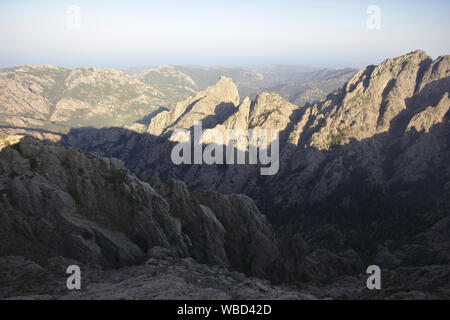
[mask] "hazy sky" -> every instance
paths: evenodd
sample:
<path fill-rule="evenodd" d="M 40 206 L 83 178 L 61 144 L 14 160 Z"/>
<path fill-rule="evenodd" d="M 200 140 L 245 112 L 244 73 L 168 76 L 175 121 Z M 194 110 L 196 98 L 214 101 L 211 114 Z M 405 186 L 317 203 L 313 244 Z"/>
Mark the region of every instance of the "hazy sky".
<path fill-rule="evenodd" d="M 246 66 L 276 64 L 297 64 L 321 66 L 354 66 L 359 67 L 380 62 L 384 58 L 397 56 L 421 48 L 434 57 L 450 53 L 450 0 L 438 0 L 356 1 L 345 0 L 315 1 L 247 1 L 243 0 L 211 1 L 131 1 L 92 1 L 48 1 L 44 0 L 12 1 L 0 0 L 0 67 L 22 64 L 50 64 L 64 66 L 91 66 L 124 68 L 129 66 L 171 64 L 198 65 Z M 371 5 L 377 5 L 380 10 L 380 29 L 369 29 L 366 22 L 370 17 L 366 9 Z M 78 26 L 76 11 L 67 10 L 71 6 L 79 7 L 80 11 Z"/>

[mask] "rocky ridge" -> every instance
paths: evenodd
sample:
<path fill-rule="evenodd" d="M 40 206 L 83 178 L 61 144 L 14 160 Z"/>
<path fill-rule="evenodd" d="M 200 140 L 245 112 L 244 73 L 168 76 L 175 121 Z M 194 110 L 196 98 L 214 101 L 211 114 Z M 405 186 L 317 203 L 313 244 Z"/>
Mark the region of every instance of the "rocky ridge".
<path fill-rule="evenodd" d="M 430 134 L 431 128 L 445 134 L 445 129 L 435 129 L 448 124 L 449 96 L 449 56 L 444 56 L 433 61 L 424 51 L 416 51 L 401 57 L 387 60 L 378 66 L 371 66 L 359 72 L 341 89 L 314 105 L 301 107 L 290 104 L 275 93 L 261 93 L 252 101 L 246 97 L 240 104 L 236 87 L 229 79 L 219 81 L 217 85 L 200 93 L 194 98 L 178 103 L 176 110 L 162 112 L 152 119 L 143 138 L 120 130 L 104 130 L 96 134 L 88 130 L 73 131 L 65 140 L 70 144 L 123 159 L 129 168 L 145 179 L 146 174 L 167 177 L 166 171 L 170 171 L 169 176 L 179 178 L 192 185 L 221 192 L 243 192 L 253 197 L 261 190 L 248 190 L 248 186 L 230 181 L 236 178 L 236 167 L 230 166 L 225 170 L 215 170 L 212 176 L 210 166 L 194 166 L 179 168 L 170 164 L 170 159 L 166 158 L 167 150 L 156 138 L 168 139 L 163 135 L 177 128 L 190 129 L 195 121 L 202 120 L 207 123 L 202 127 L 224 129 L 275 128 L 281 131 L 281 173 L 271 178 L 271 184 L 284 183 L 285 176 L 296 181 L 287 185 L 299 188 L 313 184 L 309 192 L 295 192 L 303 195 L 301 200 L 316 201 L 333 192 L 339 184 L 344 182 L 350 172 L 343 165 L 344 158 L 357 157 L 356 165 L 361 164 L 373 183 L 389 185 L 389 179 L 381 168 L 388 159 L 383 153 L 392 145 L 399 143 L 408 149 L 403 154 L 410 152 L 414 149 L 410 144 L 425 144 L 423 140 L 436 140 L 442 134 Z M 258 186 L 255 168 L 242 166 L 238 171 L 249 178 L 247 183 Z M 423 149 L 415 161 L 424 163 L 430 155 L 440 151 Z M 314 178 L 332 170 L 336 173 L 325 180 Z M 229 104 L 229 114 L 217 112 L 223 104 Z M 394 179 L 407 181 L 411 175 L 401 174 Z M 427 148 L 438 148 L 439 142 L 429 142 Z M 424 132 L 425 136 L 419 139 L 413 132 Z M 340 147 L 340 153 L 332 150 Z M 277 194 L 285 194 L 281 189 Z M 380 141 L 373 144 L 368 141 Z"/>
<path fill-rule="evenodd" d="M 80 150 L 37 140 L 29 137 L 7 137 L 16 144 L 4 145 L 0 153 L 0 257 L 6 258 L 0 268 L 5 272 L 11 268 L 10 263 L 19 263 L 24 269 L 19 272 L 36 271 L 48 272 L 52 261 L 61 256 L 78 262 L 93 270 L 121 268 L 141 264 L 154 256 L 153 248 L 158 247 L 176 260 L 191 257 L 204 264 L 225 268 L 280 283 L 300 283 L 307 279 L 325 279 L 330 276 L 320 266 L 320 259 L 309 258 L 309 249 L 300 236 L 284 239 L 276 237 L 267 218 L 260 213 L 253 200 L 243 195 L 224 195 L 212 192 L 190 192 L 183 182 L 173 180 L 163 184 L 155 177 L 149 184 L 139 180 L 125 168 L 120 160 L 106 158 L 85 153 Z M 339 258 L 328 252 L 323 252 L 321 256 L 334 259 L 347 272 L 357 272 L 361 268 L 357 260 Z M 9 275 L 1 279 L 9 283 Z"/>

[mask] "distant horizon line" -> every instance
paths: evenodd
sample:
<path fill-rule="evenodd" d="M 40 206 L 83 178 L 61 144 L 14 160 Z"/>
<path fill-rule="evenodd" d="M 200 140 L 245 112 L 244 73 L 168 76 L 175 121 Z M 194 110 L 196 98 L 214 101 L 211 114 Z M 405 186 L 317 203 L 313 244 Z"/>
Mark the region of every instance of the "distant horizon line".
<path fill-rule="evenodd" d="M 181 67 L 192 68 L 215 69 L 222 69 L 220 68 L 239 70 L 239 69 L 248 70 L 262 68 L 275 68 L 290 67 L 310 69 L 313 71 L 323 70 L 327 69 L 331 70 L 354 69 L 358 69 L 358 67 L 346 66 L 326 66 L 302 64 L 270 64 L 233 66 L 231 65 L 216 65 L 184 64 L 168 64 L 148 65 L 144 64 L 127 67 L 101 66 L 88 65 L 82 66 L 66 66 L 55 64 L 47 64 L 26 63 L 22 64 L 16 64 L 16 65 L 0 67 L 1 70 L 30 66 L 39 67 L 49 67 L 67 69 L 87 69 L 91 68 L 98 69 L 113 69 L 121 71 L 126 71 L 132 69 L 136 69 L 140 68 L 144 69 L 153 69 L 168 67 Z"/>
<path fill-rule="evenodd" d="M 99 66 L 88 64 L 83 66 L 79 65 L 66 65 L 46 63 L 39 64 L 37 63 L 29 63 L 17 64 L 6 66 L 0 66 L 0 70 L 16 68 L 26 66 L 53 67 L 68 69 L 86 69 L 90 68 L 101 69 L 113 69 L 128 73 L 133 69 L 145 69 L 169 67 L 182 67 L 193 68 L 216 69 L 224 68 L 238 70 L 249 70 L 253 71 L 257 69 L 264 68 L 291 67 L 313 69 L 310 71 L 329 70 L 334 70 L 353 69 L 357 70 L 365 68 L 372 65 L 377 65 L 381 63 L 385 60 L 403 56 L 414 52 L 421 51 L 427 54 L 434 60 L 442 56 L 446 56 L 450 54 L 439 55 L 435 58 L 424 50 L 420 49 L 417 49 L 403 54 L 392 56 L 388 56 L 378 62 L 354 65 L 349 64 L 347 65 L 343 64 L 329 65 L 324 64 L 306 63 L 269 63 L 265 64 L 261 63 L 255 64 L 217 64 L 177 63 L 145 64 L 147 63 L 133 65 L 124 67 L 112 66 Z"/>

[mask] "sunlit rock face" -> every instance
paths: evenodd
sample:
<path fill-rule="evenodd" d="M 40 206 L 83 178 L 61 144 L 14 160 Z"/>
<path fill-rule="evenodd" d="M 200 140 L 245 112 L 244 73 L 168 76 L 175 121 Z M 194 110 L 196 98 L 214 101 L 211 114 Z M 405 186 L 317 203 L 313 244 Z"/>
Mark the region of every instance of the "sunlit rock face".
<path fill-rule="evenodd" d="M 425 171 L 434 169 L 429 163 L 435 154 L 434 161 L 441 161 L 446 149 L 442 143 L 448 125 L 449 95 L 449 56 L 440 57 L 433 61 L 424 51 L 415 51 L 400 57 L 386 60 L 378 66 L 370 66 L 356 73 L 343 88 L 334 92 L 314 105 L 300 107 L 287 102 L 276 93 L 260 93 L 253 101 L 246 97 L 240 102 L 236 87 L 229 78 L 222 78 L 217 84 L 178 104 L 173 111 L 164 111 L 152 118 L 146 130 L 147 134 L 140 135 L 114 129 L 99 132 L 85 131 L 75 131 L 65 138 L 66 142 L 84 149 L 120 158 L 141 178 L 152 175 L 160 176 L 163 180 L 172 177 L 183 179 L 188 185 L 227 193 L 242 192 L 256 199 L 272 197 L 283 206 L 305 201 L 316 202 L 336 191 L 339 185 L 349 182 L 357 171 L 364 171 L 364 181 L 376 185 L 388 186 L 394 181 L 410 181 L 425 175 Z M 173 144 L 167 142 L 175 129 L 191 129 L 196 121 L 202 121 L 203 128 L 212 128 L 223 134 L 228 130 L 275 129 L 280 132 L 280 170 L 275 176 L 265 178 L 266 183 L 261 183 L 257 167 L 248 165 L 236 166 L 174 166 L 169 157 Z M 413 152 L 415 158 L 404 163 L 391 159 L 398 154 L 402 157 Z M 248 151 L 248 140 L 236 140 L 235 148 Z M 388 151 L 395 145 L 399 145 L 395 152 Z M 211 136 L 205 143 L 215 141 Z M 416 136 L 415 132 L 420 132 L 421 139 Z"/>

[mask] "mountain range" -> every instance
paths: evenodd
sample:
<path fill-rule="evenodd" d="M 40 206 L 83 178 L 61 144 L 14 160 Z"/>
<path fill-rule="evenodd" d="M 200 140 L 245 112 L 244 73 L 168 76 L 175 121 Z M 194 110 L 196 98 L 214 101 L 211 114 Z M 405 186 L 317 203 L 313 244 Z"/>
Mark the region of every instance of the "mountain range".
<path fill-rule="evenodd" d="M 27 80 L 34 67 L 27 66 L 19 87 L 20 68 L 3 72 L 2 105 L 10 104 L 15 107 L 2 108 L 5 134 L 0 159 L 0 228 L 2 265 L 12 268 L 29 268 L 57 282 L 52 265 L 56 259 L 72 259 L 89 265 L 94 275 L 99 268 L 121 268 L 102 277 L 131 295 L 147 298 L 150 292 L 132 287 L 143 274 L 155 274 L 145 279 L 149 285 L 164 278 L 165 287 L 176 284 L 194 293 L 186 269 L 195 268 L 204 286 L 228 298 L 243 297 L 350 298 L 448 298 L 450 294 L 450 147 L 450 55 L 433 60 L 426 52 L 418 50 L 361 70 L 308 71 L 299 79 L 277 77 L 278 84 L 262 84 L 270 73 L 238 72 L 238 82 L 225 74 L 213 85 L 205 75 L 203 85 L 188 68 L 166 67 L 129 71 L 133 75 L 117 72 L 117 79 L 98 101 L 83 110 L 39 99 L 56 81 L 56 76 L 34 74 L 31 83 Z M 280 170 L 275 176 L 260 176 L 258 165 L 174 165 L 170 157 L 174 143 L 170 138 L 175 129 L 191 130 L 197 121 L 202 121 L 203 127 L 219 130 L 275 129 L 280 131 Z M 384 290 L 378 294 L 364 289 L 364 270 L 370 264 L 378 264 L 384 272 Z M 92 95 L 98 97 L 97 69 L 79 79 L 73 75 L 84 71 L 67 69 L 66 87 L 72 82 L 91 84 L 76 103 Z M 128 99 L 120 110 L 106 102 L 120 99 L 131 81 L 138 87 L 147 104 L 134 105 L 134 98 Z M 271 286 L 260 280 L 247 280 L 251 288 L 262 286 L 265 296 L 232 284 L 240 276 L 271 280 Z M 58 144 L 20 137 L 25 132 L 33 130 L 46 129 Z M 121 127 L 99 128 L 95 116 L 109 114 L 113 122 L 120 118 Z M 57 287 L 46 283 L 23 290 L 23 294 L 47 294 Z M 112 296 L 104 287 L 97 287 L 93 285 L 83 297 Z M 208 274 L 224 275 L 225 269 L 236 273 L 225 275 L 225 283 L 205 281 Z M 15 278 L 6 284 L 3 295 L 10 296 L 21 282 Z M 253 92 L 246 87 L 246 77 L 261 79 Z M 71 113 L 67 117 L 49 119 L 67 109 Z M 167 272 L 166 264 L 177 265 L 178 271 Z M 179 102 L 165 102 L 165 95 Z M 296 290 L 287 289 L 284 285 L 296 285 Z M 277 88 L 266 92 L 258 92 L 262 88 Z M 19 109 L 21 123 L 15 123 Z M 83 298 L 82 294 L 65 298 Z M 324 96 L 332 87 L 339 88 Z M 53 297 L 65 295 L 59 291 Z"/>
<path fill-rule="evenodd" d="M 51 66 L 26 65 L 0 70 L 0 126 L 44 130 L 56 133 L 66 133 L 70 128 L 88 126 L 99 128 L 110 126 L 126 126 L 138 121 L 145 122 L 155 112 L 165 109 L 171 110 L 176 103 L 196 94 L 208 86 L 213 85 L 222 74 L 229 75 L 238 81 L 239 90 L 254 95 L 265 86 L 281 86 L 270 90 L 279 90 L 297 102 L 311 102 L 325 95 L 342 85 L 356 71 L 352 69 L 333 70 L 328 68 L 315 71 L 304 70 L 285 75 L 282 70 L 278 73 L 276 69 L 267 75 L 250 70 L 233 68 L 210 68 L 166 66 L 151 68 L 144 68 L 138 73 L 130 71 L 126 73 L 117 69 L 94 68 L 81 68 L 73 69 Z"/>

